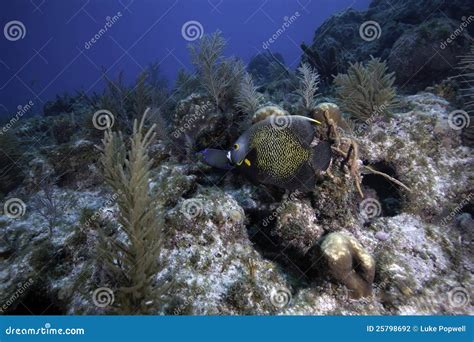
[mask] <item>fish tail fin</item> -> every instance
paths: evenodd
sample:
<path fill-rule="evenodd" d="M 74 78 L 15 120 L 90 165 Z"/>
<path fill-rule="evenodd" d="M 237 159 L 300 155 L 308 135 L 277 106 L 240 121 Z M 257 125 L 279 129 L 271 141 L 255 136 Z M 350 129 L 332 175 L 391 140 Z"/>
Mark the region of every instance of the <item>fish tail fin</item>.
<path fill-rule="evenodd" d="M 332 156 L 332 151 L 330 143 L 326 141 L 322 141 L 313 148 L 312 155 L 312 164 L 314 169 L 318 171 L 323 171 L 327 170 L 330 164 Z"/>

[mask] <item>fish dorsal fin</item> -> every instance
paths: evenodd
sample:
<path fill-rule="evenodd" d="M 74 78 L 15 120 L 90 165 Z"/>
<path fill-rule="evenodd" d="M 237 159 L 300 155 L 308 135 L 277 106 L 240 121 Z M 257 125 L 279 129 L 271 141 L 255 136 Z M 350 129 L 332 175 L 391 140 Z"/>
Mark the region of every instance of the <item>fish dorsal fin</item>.
<path fill-rule="evenodd" d="M 315 133 L 314 123 L 312 119 L 301 116 L 292 116 L 291 122 L 291 126 L 292 131 L 304 147 L 309 148 L 315 137 L 316 131 Z"/>

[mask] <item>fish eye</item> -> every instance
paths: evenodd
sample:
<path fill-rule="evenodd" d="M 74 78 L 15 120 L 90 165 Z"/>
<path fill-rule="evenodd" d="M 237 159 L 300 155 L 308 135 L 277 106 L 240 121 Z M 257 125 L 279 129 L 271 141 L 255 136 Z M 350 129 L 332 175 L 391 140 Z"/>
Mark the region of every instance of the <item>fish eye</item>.
<path fill-rule="evenodd" d="M 240 146 L 238 145 L 240 144 L 234 144 L 233 148 L 235 149 L 233 150 L 238 150 Z"/>

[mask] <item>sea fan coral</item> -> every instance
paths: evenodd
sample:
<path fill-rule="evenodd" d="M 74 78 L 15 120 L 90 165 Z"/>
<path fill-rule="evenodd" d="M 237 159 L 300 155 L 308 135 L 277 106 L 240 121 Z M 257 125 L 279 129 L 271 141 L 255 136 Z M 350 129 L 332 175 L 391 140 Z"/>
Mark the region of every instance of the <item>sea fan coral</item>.
<path fill-rule="evenodd" d="M 395 80 L 394 73 L 387 73 L 387 67 L 385 61 L 372 57 L 365 66 L 361 63 L 351 64 L 346 74 L 338 74 L 333 81 L 337 85 L 336 94 L 343 110 L 351 114 L 357 120 L 364 121 L 377 116 L 389 115 L 390 109 L 394 104 L 394 98 L 396 94 L 396 90 L 393 86 Z"/>

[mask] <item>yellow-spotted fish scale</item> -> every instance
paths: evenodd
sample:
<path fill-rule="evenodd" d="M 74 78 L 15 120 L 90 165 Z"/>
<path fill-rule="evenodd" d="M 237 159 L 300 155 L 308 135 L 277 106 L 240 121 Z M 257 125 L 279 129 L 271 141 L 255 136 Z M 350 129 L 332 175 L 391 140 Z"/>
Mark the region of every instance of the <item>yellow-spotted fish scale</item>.
<path fill-rule="evenodd" d="M 312 152 L 307 148 L 303 147 L 295 133 L 290 129 L 279 128 L 272 125 L 264 125 L 255 129 L 252 133 L 252 138 L 250 142 L 250 149 L 257 150 L 255 164 L 256 168 L 276 179 L 283 180 L 293 177 L 302 164 L 310 158 Z M 277 164 L 274 160 L 278 160 Z"/>
<path fill-rule="evenodd" d="M 256 184 L 268 184 L 291 190 L 298 189 L 311 192 L 315 187 L 316 174 L 327 169 L 331 160 L 331 147 L 328 142 L 320 141 L 316 146 L 312 145 L 316 131 L 314 125 L 320 122 L 306 117 L 285 115 L 287 116 L 271 116 L 254 124 L 238 138 L 230 151 L 211 149 L 206 149 L 201 152 L 205 162 L 212 166 L 224 169 L 236 168 Z"/>
<path fill-rule="evenodd" d="M 331 157 L 331 148 L 328 142 L 321 142 L 316 146 L 312 145 L 315 135 L 315 125 L 318 121 L 302 116 L 280 116 L 276 117 L 270 117 L 255 124 L 238 139 L 230 153 L 232 163 L 236 165 L 243 174 L 256 183 L 270 184 L 289 189 L 301 189 L 310 191 L 314 189 L 316 173 L 328 168 Z"/>

